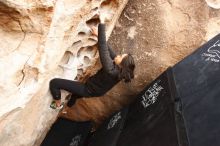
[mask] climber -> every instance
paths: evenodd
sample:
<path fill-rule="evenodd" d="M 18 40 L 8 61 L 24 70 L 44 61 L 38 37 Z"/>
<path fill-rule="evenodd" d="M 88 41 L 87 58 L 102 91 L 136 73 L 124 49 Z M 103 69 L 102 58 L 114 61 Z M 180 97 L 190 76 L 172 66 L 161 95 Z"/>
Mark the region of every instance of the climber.
<path fill-rule="evenodd" d="M 134 60 L 131 54 L 128 54 L 116 55 L 111 48 L 107 45 L 105 31 L 105 24 L 101 22 L 98 26 L 98 48 L 100 59 L 102 66 L 102 68 L 94 75 L 88 78 L 88 79 L 85 83 L 69 80 L 57 78 L 51 80 L 50 83 L 50 90 L 54 100 L 51 104 L 50 107 L 54 109 L 62 109 L 64 105 L 65 104 L 61 102 L 61 91 L 59 90 L 65 90 L 72 93 L 70 100 L 67 103 L 67 107 L 71 107 L 75 103 L 76 99 L 84 97 L 96 97 L 104 95 L 109 90 L 120 81 L 122 80 L 126 83 L 132 81 L 130 80 L 134 78 L 134 73 L 135 65 Z M 91 33 L 97 36 L 97 31 L 94 30 L 96 29 L 92 29 Z"/>

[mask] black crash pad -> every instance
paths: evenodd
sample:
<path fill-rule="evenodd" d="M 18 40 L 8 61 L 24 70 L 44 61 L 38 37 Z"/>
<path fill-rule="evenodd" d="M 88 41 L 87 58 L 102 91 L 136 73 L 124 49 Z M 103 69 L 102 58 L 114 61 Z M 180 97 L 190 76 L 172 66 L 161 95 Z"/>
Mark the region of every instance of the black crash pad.
<path fill-rule="evenodd" d="M 84 146 L 84 143 L 87 137 L 90 132 L 91 128 L 91 122 L 76 122 L 72 121 L 62 118 L 58 118 L 56 122 L 54 123 L 49 131 L 46 136 L 41 145 L 42 146 Z"/>
<path fill-rule="evenodd" d="M 121 110 L 115 113 L 106 120 L 103 123 L 96 131 L 93 135 L 90 141 L 90 142 L 89 146 L 116 146 L 117 141 L 122 129 L 123 128 L 125 119 L 127 114 L 128 108 L 127 109 L 126 107 Z"/>
<path fill-rule="evenodd" d="M 174 109 L 174 103 L 171 97 L 170 89 L 169 76 L 169 72 L 167 71 L 161 75 L 141 92 L 137 97 L 134 103 L 130 105 L 126 121 L 123 129 L 118 141 L 117 146 L 178 146 L 178 140 L 176 132 L 175 118 Z"/>
<path fill-rule="evenodd" d="M 206 146 L 211 145 L 216 146 L 220 146 L 220 34 L 209 41 L 203 45 L 197 50 L 195 52 L 188 56 L 173 67 L 173 74 L 177 90 L 176 100 L 179 101 L 180 107 L 180 112 L 183 116 L 190 146 Z"/>

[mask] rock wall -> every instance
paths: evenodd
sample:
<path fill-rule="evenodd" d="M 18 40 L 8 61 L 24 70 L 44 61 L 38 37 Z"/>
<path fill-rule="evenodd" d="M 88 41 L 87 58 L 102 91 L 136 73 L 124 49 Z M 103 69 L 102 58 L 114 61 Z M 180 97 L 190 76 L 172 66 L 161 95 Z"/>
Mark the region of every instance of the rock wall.
<path fill-rule="evenodd" d="M 110 43 L 117 53 L 124 53 L 129 52 L 133 54 L 136 61 L 136 72 L 135 79 L 132 83 L 127 85 L 120 83 L 104 96 L 99 98 L 98 97 L 78 100 L 76 105 L 68 111 L 67 117 L 79 121 L 92 120 L 99 124 L 104 119 L 111 113 L 132 101 L 137 93 L 169 66 L 173 65 L 195 50 L 195 49 L 215 35 L 220 32 L 220 0 L 188 0 L 184 1 L 178 0 L 130 0 L 117 23 L 116 22 L 127 1 L 123 0 L 42 0 L 35 1 L 31 0 L 19 1 L 7 0 L 0 0 L 0 32 L 1 38 L 0 42 L 1 46 L 0 57 L 0 132 L 0 146 L 26 146 L 39 145 L 46 132 L 52 123 L 56 118 L 57 112 L 50 109 L 51 96 L 48 90 L 48 83 L 51 78 L 55 77 L 59 77 L 78 80 L 87 77 L 96 71 L 100 66 L 99 62 L 96 62 L 98 56 L 95 45 L 98 39 L 90 33 L 90 28 L 97 25 L 99 22 L 98 10 L 107 17 L 107 36 L 109 37 L 114 26 L 116 26 L 109 40 Z M 63 98 L 68 94 L 63 93 Z"/>
<path fill-rule="evenodd" d="M 0 42 L 1 46 L 0 57 L 0 112 L 0 146 L 26 146 L 39 145 L 39 143 L 52 123 L 56 118 L 57 112 L 50 109 L 49 106 L 52 98 L 48 90 L 48 83 L 51 78 L 58 77 L 69 79 L 76 80 L 84 76 L 88 67 L 94 65 L 98 56 L 96 47 L 97 37 L 92 35 L 90 31 L 92 27 L 96 27 L 100 21 L 100 16 L 107 17 L 107 36 L 108 38 L 122 10 L 126 4 L 128 0 L 21 0 L 17 1 L 11 0 L 0 0 Z"/>
<path fill-rule="evenodd" d="M 123 53 L 130 52 L 134 56 L 136 63 L 135 80 L 129 85 L 125 85 L 122 83 L 117 86 L 109 93 L 107 95 L 110 102 L 115 101 L 111 107 L 119 107 L 118 105 L 126 104 L 132 101 L 137 93 L 140 91 L 149 83 L 162 73 L 166 68 L 175 64 L 191 53 L 200 46 L 219 33 L 220 33 L 220 10 L 218 7 L 220 0 L 194 0 L 192 1 L 188 0 L 184 1 L 178 0 L 145 0 L 144 4 L 142 0 L 129 0 L 109 39 L 109 42 L 114 49 L 119 53 Z"/>

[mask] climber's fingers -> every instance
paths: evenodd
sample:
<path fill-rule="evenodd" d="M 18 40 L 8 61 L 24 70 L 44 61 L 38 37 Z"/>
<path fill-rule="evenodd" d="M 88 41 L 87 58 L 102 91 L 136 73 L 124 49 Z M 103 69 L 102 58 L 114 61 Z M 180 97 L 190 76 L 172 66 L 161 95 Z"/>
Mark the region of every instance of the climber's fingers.
<path fill-rule="evenodd" d="M 90 28 L 92 29 L 90 31 L 92 35 L 98 36 L 98 31 L 96 27 L 94 26 Z"/>

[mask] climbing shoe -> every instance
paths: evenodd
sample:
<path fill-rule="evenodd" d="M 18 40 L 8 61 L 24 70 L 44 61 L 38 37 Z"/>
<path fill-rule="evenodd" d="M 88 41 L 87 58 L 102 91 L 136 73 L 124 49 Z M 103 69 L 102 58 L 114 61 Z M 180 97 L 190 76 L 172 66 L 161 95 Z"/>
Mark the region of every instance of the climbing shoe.
<path fill-rule="evenodd" d="M 50 108 L 59 110 L 63 109 L 64 105 L 64 102 L 62 102 L 60 106 L 57 106 L 56 102 L 54 101 L 52 101 L 50 105 Z"/>

